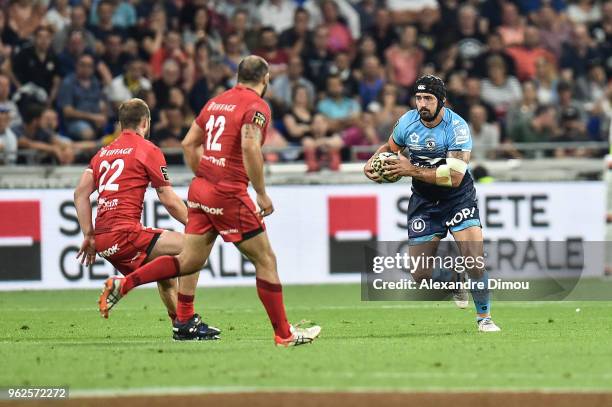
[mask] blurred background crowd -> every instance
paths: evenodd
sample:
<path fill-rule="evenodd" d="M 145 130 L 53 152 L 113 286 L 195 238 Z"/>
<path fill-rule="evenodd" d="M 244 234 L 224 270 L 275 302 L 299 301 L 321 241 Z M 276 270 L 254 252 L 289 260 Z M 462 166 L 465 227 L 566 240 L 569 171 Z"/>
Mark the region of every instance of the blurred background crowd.
<path fill-rule="evenodd" d="M 193 120 L 207 100 L 233 86 L 238 62 L 249 53 L 260 55 L 271 64 L 271 82 L 266 97 L 273 111 L 273 122 L 266 143 L 268 161 L 305 160 L 311 172 L 325 166 L 337 169 L 341 161 L 364 160 L 388 136 L 399 116 L 411 107 L 412 85 L 421 74 L 436 74 L 446 81 L 448 92 L 447 105 L 468 120 L 474 141 L 473 160 L 533 157 L 601 156 L 610 137 L 612 112 L 612 7 L 612 1 L 582 0 L 360 0 L 252 0 L 0 0 L 0 161 L 5 164 L 21 163 L 66 164 L 87 162 L 94 151 L 117 137 L 115 114 L 119 102 L 131 97 L 142 97 L 152 109 L 151 140 L 166 151 L 169 163 L 181 164 L 180 143 Z"/>

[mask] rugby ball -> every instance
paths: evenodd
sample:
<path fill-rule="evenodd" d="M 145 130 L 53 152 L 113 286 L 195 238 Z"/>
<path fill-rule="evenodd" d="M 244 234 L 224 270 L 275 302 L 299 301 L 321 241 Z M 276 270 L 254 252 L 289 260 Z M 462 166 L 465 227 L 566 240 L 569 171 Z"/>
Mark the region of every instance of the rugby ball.
<path fill-rule="evenodd" d="M 394 159 L 396 160 L 400 158 L 397 154 L 390 152 L 381 152 L 373 159 L 371 165 L 374 171 L 380 175 L 383 179 L 383 182 L 389 183 L 393 183 L 398 181 L 402 177 L 400 176 L 392 177 L 384 175 L 384 161 L 390 159 Z"/>

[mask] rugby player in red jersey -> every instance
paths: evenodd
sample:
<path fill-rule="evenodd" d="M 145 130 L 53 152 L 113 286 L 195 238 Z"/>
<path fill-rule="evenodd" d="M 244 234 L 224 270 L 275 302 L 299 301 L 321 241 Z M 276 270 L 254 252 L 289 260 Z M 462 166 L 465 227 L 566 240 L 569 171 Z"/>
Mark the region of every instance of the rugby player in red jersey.
<path fill-rule="evenodd" d="M 140 222 L 145 191 L 149 184 L 156 189 L 160 201 L 172 216 L 185 225 L 187 221 L 187 208 L 172 188 L 168 177 L 165 158 L 161 150 L 148 140 L 150 124 L 150 111 L 145 102 L 139 99 L 132 99 L 120 104 L 118 115 L 122 132 L 114 142 L 103 148 L 92 158 L 89 166 L 83 174 L 74 194 L 74 199 L 79 222 L 85 238 L 77 256 L 86 267 L 94 262 L 96 253 L 107 260 L 124 275 L 128 276 L 140 266 L 162 255 L 172 255 L 180 253 L 184 243 L 184 234 L 173 231 L 143 227 Z M 173 321 L 173 337 L 177 340 L 217 339 L 220 331 L 204 323 L 198 314 L 194 314 L 193 303 L 198 273 L 177 280 L 175 275 L 157 281 L 160 295 Z M 92 224 L 92 214 L 89 197 L 94 191 L 98 192 L 97 212 L 95 230 Z M 99 307 L 103 317 L 108 318 L 108 309 Z"/>
<path fill-rule="evenodd" d="M 322 330 L 319 326 L 302 327 L 290 325 L 287 321 L 275 256 L 266 233 L 263 217 L 273 213 L 273 204 L 265 188 L 261 147 L 270 123 L 270 108 L 262 98 L 269 84 L 269 67 L 265 60 L 256 56 L 248 56 L 239 63 L 237 86 L 208 101 L 192 125 L 183 142 L 183 146 L 186 162 L 196 175 L 189 189 L 188 198 L 189 213 L 183 250 L 178 256 L 161 256 L 124 278 L 108 278 L 101 300 L 109 308 L 136 286 L 163 278 L 193 273 L 201 269 L 210 253 L 218 234 L 227 242 L 233 242 L 237 247 L 255 266 L 257 291 L 272 324 L 276 345 L 294 346 L 312 342 Z M 247 192 L 249 180 L 257 194 L 258 211 Z"/>

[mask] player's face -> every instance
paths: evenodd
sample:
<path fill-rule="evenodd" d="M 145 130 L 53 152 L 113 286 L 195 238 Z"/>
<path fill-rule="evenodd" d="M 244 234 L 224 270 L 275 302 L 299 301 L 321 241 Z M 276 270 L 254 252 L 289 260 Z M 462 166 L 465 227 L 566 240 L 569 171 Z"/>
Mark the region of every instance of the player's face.
<path fill-rule="evenodd" d="M 416 107 L 422 120 L 428 122 L 435 120 L 435 115 L 437 107 L 437 101 L 436 97 L 432 94 L 426 93 L 417 93 L 415 96 Z"/>

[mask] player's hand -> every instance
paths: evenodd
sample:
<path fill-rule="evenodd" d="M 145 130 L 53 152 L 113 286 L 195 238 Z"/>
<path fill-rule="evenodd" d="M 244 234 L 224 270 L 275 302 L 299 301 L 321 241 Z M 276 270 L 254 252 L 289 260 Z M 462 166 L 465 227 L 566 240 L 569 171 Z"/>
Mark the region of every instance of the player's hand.
<path fill-rule="evenodd" d="M 92 265 L 95 261 L 96 254 L 95 247 L 95 240 L 94 236 L 88 236 L 84 238 L 84 239 L 78 253 L 76 257 L 77 257 L 82 265 L 87 266 Z"/>
<path fill-rule="evenodd" d="M 409 177 L 413 176 L 416 167 L 410 163 L 410 161 L 406 159 L 388 159 L 384 161 L 383 166 L 384 170 L 383 171 L 385 176 L 393 177 L 400 176 L 409 176 Z"/>
<path fill-rule="evenodd" d="M 259 206 L 259 215 L 263 217 L 267 216 L 273 213 L 274 209 L 272 202 L 270 198 L 267 194 L 263 193 L 264 194 L 257 194 L 257 199 L 256 197 L 258 208 Z"/>
<path fill-rule="evenodd" d="M 376 171 L 375 172 L 371 166 L 371 162 L 373 157 L 369 159 L 364 168 L 364 173 L 368 179 L 378 183 L 381 183 L 383 179 L 382 178 Z"/>

